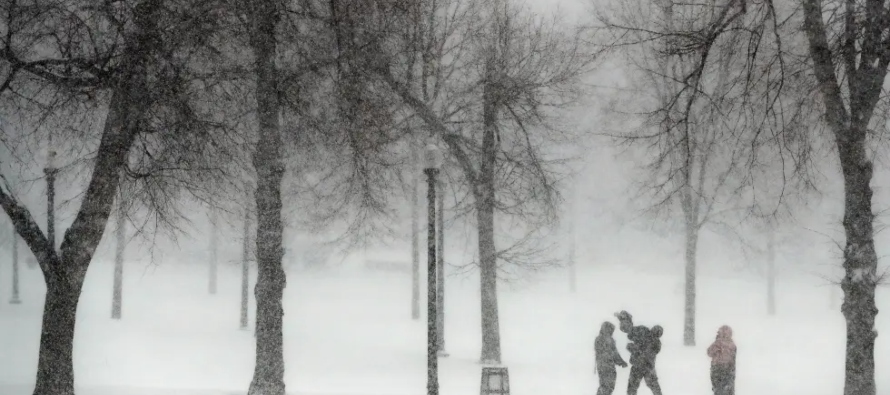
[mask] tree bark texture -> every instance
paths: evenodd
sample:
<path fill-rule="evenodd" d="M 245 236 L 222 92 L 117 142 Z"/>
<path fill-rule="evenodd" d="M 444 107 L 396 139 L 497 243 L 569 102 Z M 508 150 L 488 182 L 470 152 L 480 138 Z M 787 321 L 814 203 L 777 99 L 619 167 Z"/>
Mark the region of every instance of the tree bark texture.
<path fill-rule="evenodd" d="M 437 305 L 437 290 L 436 283 L 438 271 L 436 269 L 437 260 L 436 253 L 436 179 L 439 169 L 428 168 L 423 171 L 427 174 L 428 180 L 427 204 L 428 208 L 427 245 L 428 249 L 427 260 L 427 303 L 428 307 L 427 314 L 427 395 L 438 395 L 439 391 L 438 378 L 437 340 L 438 334 L 436 309 Z"/>
<path fill-rule="evenodd" d="M 776 279 L 775 256 L 775 234 L 773 230 L 770 230 L 767 251 L 768 256 L 767 269 L 767 311 L 769 315 L 776 315 L 776 302 L 775 287 Z"/>
<path fill-rule="evenodd" d="M 844 211 L 843 224 L 846 240 L 843 258 L 844 277 L 841 282 L 844 298 L 841 309 L 846 321 L 845 395 L 872 395 L 876 393 L 874 348 L 877 335 L 874 325 L 878 310 L 875 303 L 875 290 L 878 282 L 877 269 L 877 257 L 874 244 L 871 180 L 873 176 L 873 166 L 868 156 L 867 143 L 867 131 L 881 93 L 881 87 L 886 78 L 890 57 L 884 48 L 890 43 L 884 36 L 884 31 L 890 28 L 889 20 L 875 16 L 885 14 L 883 1 L 868 1 L 861 10 L 859 2 L 848 2 L 843 20 L 845 25 L 842 53 L 847 57 L 834 56 L 824 21 L 822 2 L 818 0 L 805 0 L 803 4 L 804 28 L 809 44 L 809 51 L 825 110 L 825 119 L 834 134 L 844 181 Z M 848 84 L 849 105 L 845 104 L 840 81 L 836 73 L 835 59 L 843 62 L 847 73 L 843 81 Z M 870 16 L 867 22 L 862 20 L 861 11 Z"/>
<path fill-rule="evenodd" d="M 240 326 L 242 330 L 247 329 L 248 325 L 249 295 L 249 266 L 250 214 L 246 204 L 250 203 L 246 201 L 245 206 L 243 224 L 242 253 L 241 276 Z"/>
<path fill-rule="evenodd" d="M 13 228 L 12 243 L 12 276 L 11 280 L 12 292 L 10 304 L 20 304 L 21 302 L 20 296 L 19 273 L 18 235 Z"/>
<path fill-rule="evenodd" d="M 415 171 L 412 187 L 411 200 L 411 219 L 412 267 L 411 314 L 412 320 L 420 320 L 420 263 L 419 240 L 419 205 L 418 192 L 420 172 Z"/>
<path fill-rule="evenodd" d="M 217 292 L 218 276 L 218 248 L 219 230 L 217 224 L 217 215 L 214 209 L 210 211 L 210 224 L 211 228 L 210 241 L 209 272 L 209 277 L 208 290 L 211 295 L 215 295 Z"/>
<path fill-rule="evenodd" d="M 496 155 L 498 150 L 496 137 L 498 96 L 492 81 L 496 72 L 493 59 L 486 63 L 486 81 L 483 87 L 483 135 L 481 164 L 474 196 L 476 204 L 480 266 L 481 309 L 482 321 L 482 342 L 481 363 L 499 364 L 501 360 L 498 299 L 497 294 L 497 253 L 494 234 L 495 186 Z"/>
<path fill-rule="evenodd" d="M 113 281 L 112 309 L 111 316 L 112 319 L 121 319 L 122 315 L 122 285 L 123 275 L 124 255 L 126 240 L 125 217 L 125 213 L 122 200 L 119 193 L 118 198 L 118 203 L 116 213 L 116 226 L 115 231 L 116 244 Z"/>
<path fill-rule="evenodd" d="M 437 305 L 436 314 L 437 340 L 437 349 L 440 354 L 445 352 L 445 330 L 444 325 L 445 321 L 444 302 L 445 289 L 444 250 L 444 182 L 439 181 L 437 200 L 438 211 L 437 216 L 437 235 L 436 296 Z"/>
<path fill-rule="evenodd" d="M 695 346 L 696 301 L 697 293 L 696 283 L 697 257 L 697 246 L 699 235 L 699 229 L 697 225 L 688 220 L 686 224 L 685 241 L 685 291 L 684 314 L 684 346 Z"/>
<path fill-rule="evenodd" d="M 285 395 L 283 343 L 283 294 L 286 284 L 286 275 L 282 266 L 282 246 L 283 228 L 281 214 L 281 186 L 284 170 L 280 149 L 281 145 L 279 118 L 279 103 L 277 87 L 278 73 L 275 61 L 277 50 L 276 28 L 278 20 L 278 11 L 274 0 L 251 0 L 245 3 L 249 11 L 250 42 L 255 56 L 256 78 L 256 97 L 259 127 L 258 146 L 254 153 L 253 163 L 257 174 L 256 204 L 257 214 L 256 247 L 258 274 L 255 290 L 256 309 L 256 361 L 254 375 L 249 390 L 250 395 Z"/>

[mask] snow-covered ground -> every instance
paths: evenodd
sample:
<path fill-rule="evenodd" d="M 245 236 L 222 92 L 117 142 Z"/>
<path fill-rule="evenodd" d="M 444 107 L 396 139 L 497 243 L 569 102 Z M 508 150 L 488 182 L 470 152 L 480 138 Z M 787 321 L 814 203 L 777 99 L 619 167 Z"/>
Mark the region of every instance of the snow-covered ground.
<path fill-rule="evenodd" d="M 628 309 L 640 324 L 663 324 L 665 332 L 658 368 L 664 394 L 704 395 L 710 393 L 708 362 L 704 351 L 720 324 L 733 325 L 739 350 L 738 389 L 739 394 L 838 394 L 842 392 L 844 327 L 838 308 L 829 309 L 829 290 L 824 280 L 813 278 L 778 283 L 778 316 L 765 315 L 765 284 L 755 281 L 700 278 L 697 347 L 682 347 L 682 296 L 677 290 L 678 278 L 617 269 L 591 268 L 581 272 L 578 294 L 570 294 L 564 273 L 553 273 L 538 281 L 500 289 L 503 362 L 509 368 L 513 395 L 566 394 L 593 394 L 596 388 L 591 347 L 600 322 L 619 309 Z M 207 270 L 204 266 L 167 264 L 149 268 L 133 265 L 126 268 L 123 321 L 110 320 L 111 264 L 99 261 L 91 267 L 79 309 L 74 361 L 79 395 L 226 395 L 246 392 L 253 370 L 253 331 L 239 331 L 239 273 L 237 267 L 221 267 L 219 295 L 207 294 Z M 404 274 L 359 273 L 315 274 L 292 272 L 288 281 L 285 305 L 286 384 L 290 394 L 419 395 L 425 393 L 425 319 L 410 320 L 410 281 Z M 0 277 L 0 395 L 30 395 L 36 364 L 43 287 L 39 271 L 22 269 L 22 305 L 8 305 L 9 269 L 3 264 Z M 467 395 L 478 394 L 481 368 L 477 363 L 480 345 L 478 286 L 474 277 L 452 278 L 448 285 L 446 307 L 448 357 L 440 361 L 441 394 Z M 878 372 L 886 371 L 890 363 L 890 342 L 878 337 Z M 628 370 L 620 370 L 617 394 L 624 393 Z M 890 376 L 878 373 L 878 388 L 890 389 Z M 890 327 L 890 314 L 880 314 L 878 330 Z M 878 308 L 885 306 L 890 296 L 882 289 Z M 625 337 L 618 333 L 619 348 L 624 352 Z"/>

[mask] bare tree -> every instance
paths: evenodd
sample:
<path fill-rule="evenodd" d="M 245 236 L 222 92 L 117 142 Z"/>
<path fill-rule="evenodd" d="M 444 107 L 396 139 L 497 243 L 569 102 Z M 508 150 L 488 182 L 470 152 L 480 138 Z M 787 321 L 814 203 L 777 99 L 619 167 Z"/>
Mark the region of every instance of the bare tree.
<path fill-rule="evenodd" d="M 158 0 L 100 4 L 41 1 L 24 4 L 14 1 L 0 3 L 4 31 L 0 43 L 0 68 L 4 72 L 0 92 L 5 120 L 17 120 L 20 134 L 4 128 L 4 139 L 6 145 L 15 140 L 27 144 L 36 133 L 27 134 L 29 129 L 62 125 L 69 145 L 92 153 L 79 159 L 87 163 L 87 185 L 80 199 L 80 207 L 57 252 L 4 175 L 0 195 L 0 205 L 35 256 L 47 285 L 40 341 L 35 394 L 69 395 L 74 393 L 72 353 L 77 305 L 87 268 L 104 231 L 119 187 L 124 186 L 124 195 L 153 209 L 155 219 L 176 208 L 154 198 L 172 197 L 192 182 L 178 176 L 196 168 L 185 166 L 206 160 L 206 146 L 190 145 L 213 129 L 199 120 L 193 100 L 199 90 L 189 84 L 189 62 L 196 57 L 182 56 L 184 47 L 200 52 L 208 19 L 184 18 Z M 91 121 L 108 105 L 108 114 L 103 127 L 96 131 Z"/>
<path fill-rule="evenodd" d="M 253 154 L 253 164 L 256 171 L 257 188 L 255 193 L 257 216 L 257 226 L 256 233 L 258 274 L 255 295 L 257 303 L 256 320 L 256 359 L 255 370 L 248 393 L 252 395 L 284 395 L 283 314 L 282 299 L 287 277 L 282 266 L 282 215 L 281 186 L 285 168 L 282 162 L 280 122 L 280 105 L 277 85 L 279 76 L 275 61 L 277 56 L 278 40 L 276 33 L 280 16 L 277 2 L 271 0 L 243 2 L 248 18 L 248 30 L 250 45 L 253 52 L 256 77 L 255 97 L 257 110 L 258 132 L 257 146 Z"/>
<path fill-rule="evenodd" d="M 841 284 L 845 296 L 842 311 L 847 322 L 845 382 L 845 394 L 875 394 L 874 366 L 875 318 L 877 311 L 873 295 L 878 281 L 870 182 L 873 174 L 874 145 L 881 140 L 878 131 L 886 127 L 886 97 L 882 92 L 890 61 L 890 54 L 885 49 L 890 43 L 886 36 L 890 26 L 887 2 L 879 0 L 855 0 L 839 3 L 816 0 L 801 0 L 798 7 L 769 1 L 757 3 L 734 0 L 717 5 L 717 17 L 699 28 L 667 34 L 662 30 L 645 36 L 654 39 L 670 38 L 677 49 L 685 49 L 702 67 L 713 62 L 720 52 L 732 54 L 734 59 L 745 59 L 745 82 L 739 90 L 741 95 L 752 100 L 741 102 L 736 113 L 763 123 L 774 123 L 774 134 L 784 137 L 769 146 L 803 141 L 805 135 L 787 132 L 794 129 L 791 118 L 810 127 L 826 125 L 844 178 L 844 227 L 846 238 L 843 261 L 845 274 Z M 796 103 L 802 110 L 795 113 L 818 112 L 818 117 L 789 117 L 787 111 L 778 113 L 776 103 Z M 740 35 L 742 39 L 730 42 L 726 51 L 711 51 L 718 39 Z M 750 135 L 738 144 L 757 146 L 757 134 Z M 736 18 L 743 22 L 743 29 L 730 29 L 730 22 Z M 683 86 L 690 92 L 699 92 L 697 83 Z M 815 97 L 807 90 L 793 92 L 801 87 L 819 92 Z M 757 131 L 770 131 L 765 127 L 750 128 Z"/>
<path fill-rule="evenodd" d="M 737 48 L 746 38 L 746 29 L 762 30 L 773 27 L 766 21 L 751 25 L 744 17 L 749 14 L 744 2 L 709 2 L 690 4 L 666 0 L 654 5 L 648 2 L 627 2 L 620 5 L 612 17 L 600 16 L 613 49 L 619 49 L 641 78 L 637 92 L 652 93 L 651 100 L 620 102 L 626 108 L 641 107 L 642 124 L 628 133 L 613 135 L 620 143 L 645 150 L 652 159 L 642 167 L 647 171 L 646 181 L 639 183 L 640 195 L 654 202 L 649 211 L 657 217 L 678 208 L 684 219 L 685 235 L 685 270 L 684 345 L 695 345 L 696 279 L 698 237 L 704 227 L 751 216 L 771 216 L 796 193 L 812 186 L 809 164 L 810 144 L 803 127 L 794 123 L 812 119 L 806 108 L 786 90 L 770 91 L 776 82 L 774 76 L 785 72 L 784 62 L 771 62 L 783 48 L 776 42 L 766 42 L 754 58 L 741 62 Z M 760 180 L 771 178 L 781 181 L 777 186 Z M 753 100 L 760 100 L 762 105 L 754 105 Z"/>
<path fill-rule="evenodd" d="M 498 363 L 501 357 L 496 288 L 500 269 L 499 260 L 510 261 L 508 255 L 496 248 L 495 212 L 531 225 L 533 229 L 553 223 L 559 199 L 556 183 L 562 158 L 549 160 L 542 152 L 547 145 L 568 141 L 570 136 L 554 124 L 552 117 L 572 103 L 579 78 L 590 64 L 591 58 L 582 51 L 576 36 L 556 28 L 551 22 L 529 17 L 525 9 L 501 3 L 479 8 L 473 3 L 454 3 L 421 15 L 445 15 L 440 27 L 427 22 L 421 25 L 432 33 L 419 43 L 432 41 L 431 45 L 420 47 L 425 69 L 432 77 L 422 87 L 419 95 L 408 81 L 400 81 L 393 71 L 413 64 L 390 61 L 375 65 L 376 73 L 446 145 L 471 202 L 478 233 L 479 263 L 481 283 L 483 346 L 480 361 Z M 481 126 L 481 135 L 466 125 Z M 452 49 L 458 52 L 445 56 L 442 52 Z M 464 18 L 454 25 L 456 16 Z M 431 16 L 429 21 L 441 21 Z"/>

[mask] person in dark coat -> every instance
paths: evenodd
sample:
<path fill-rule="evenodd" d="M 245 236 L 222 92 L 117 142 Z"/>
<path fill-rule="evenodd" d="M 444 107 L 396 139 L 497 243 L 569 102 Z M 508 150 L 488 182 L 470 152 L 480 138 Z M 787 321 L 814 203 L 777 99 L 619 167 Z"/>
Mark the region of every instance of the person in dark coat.
<path fill-rule="evenodd" d="M 595 369 L 599 379 L 599 387 L 596 395 L 611 395 L 615 387 L 617 375 L 616 366 L 627 367 L 628 365 L 623 359 L 618 351 L 613 336 L 615 325 L 607 321 L 602 324 L 599 335 L 595 338 Z"/>
<path fill-rule="evenodd" d="M 734 395 L 734 390 L 736 367 L 736 346 L 732 338 L 732 330 L 729 326 L 723 325 L 718 331 L 715 341 L 711 344 L 707 350 L 707 354 L 711 359 L 711 378 L 713 391 L 715 395 Z"/>
<path fill-rule="evenodd" d="M 654 395 L 662 395 L 655 367 L 656 358 L 661 349 L 660 337 L 663 333 L 663 328 L 657 324 L 650 329 L 644 326 L 634 326 L 631 314 L 625 310 L 615 314 L 620 323 L 619 327 L 621 331 L 627 334 L 629 342 L 627 348 L 631 355 L 630 360 L 631 367 L 627 395 L 635 395 L 643 379 Z"/>

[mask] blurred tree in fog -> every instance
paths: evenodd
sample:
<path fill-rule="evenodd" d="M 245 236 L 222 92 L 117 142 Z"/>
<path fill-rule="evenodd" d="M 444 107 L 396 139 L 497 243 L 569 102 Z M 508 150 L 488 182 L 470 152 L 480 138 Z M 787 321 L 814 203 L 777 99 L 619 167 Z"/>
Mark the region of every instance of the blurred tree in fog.
<path fill-rule="evenodd" d="M 698 243 L 702 229 L 706 226 L 719 233 L 748 219 L 773 216 L 803 192 L 811 189 L 814 177 L 810 154 L 812 145 L 807 122 L 815 119 L 811 108 L 804 106 L 798 96 L 804 92 L 802 85 L 773 90 L 786 66 L 773 60 L 782 48 L 777 42 L 764 39 L 756 55 L 747 59 L 738 46 L 752 35 L 762 39 L 758 32 L 774 30 L 768 20 L 752 20 L 743 1 L 711 1 L 693 4 L 663 0 L 659 2 L 621 2 L 599 15 L 605 45 L 619 53 L 633 68 L 626 70 L 638 84 L 633 94 L 618 100 L 619 112 L 631 115 L 631 121 L 640 124 L 628 131 L 611 135 L 630 149 L 642 149 L 650 159 L 639 167 L 644 171 L 637 185 L 638 196 L 653 202 L 647 211 L 658 219 L 678 210 L 682 214 L 685 239 L 685 272 L 684 345 L 695 345 L 696 279 Z"/>
<path fill-rule="evenodd" d="M 634 137 L 639 141 L 673 141 L 681 144 L 656 144 L 656 154 L 680 151 L 695 152 L 692 137 L 705 131 L 722 133 L 716 141 L 728 149 L 722 160 L 740 163 L 731 178 L 744 187 L 732 189 L 754 203 L 761 191 L 751 187 L 756 176 L 773 178 L 774 188 L 784 191 L 811 188 L 816 178 L 811 171 L 817 158 L 820 165 L 839 165 L 844 181 L 844 216 L 842 222 L 846 238 L 843 254 L 844 277 L 840 284 L 845 296 L 841 310 L 847 322 L 844 394 L 875 394 L 875 290 L 880 278 L 877 272 L 872 201 L 873 158 L 880 157 L 878 146 L 887 127 L 888 101 L 883 88 L 890 64 L 888 2 L 881 0 L 852 0 L 842 3 L 813 0 L 785 3 L 734 0 L 685 3 L 663 0 L 657 15 L 673 15 L 674 24 L 666 23 L 666 18 L 650 17 L 654 6 L 646 2 L 621 2 L 622 16 L 605 22 L 614 34 L 616 47 L 642 51 L 671 64 L 682 65 L 666 92 L 671 104 L 653 112 L 661 130 L 651 122 L 649 130 Z M 738 68 L 727 95 L 713 94 L 713 68 L 726 63 Z M 688 177 L 680 177 L 679 186 L 688 189 Z M 677 133 L 680 139 L 661 139 Z M 815 150 L 824 147 L 830 156 Z"/>

